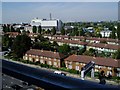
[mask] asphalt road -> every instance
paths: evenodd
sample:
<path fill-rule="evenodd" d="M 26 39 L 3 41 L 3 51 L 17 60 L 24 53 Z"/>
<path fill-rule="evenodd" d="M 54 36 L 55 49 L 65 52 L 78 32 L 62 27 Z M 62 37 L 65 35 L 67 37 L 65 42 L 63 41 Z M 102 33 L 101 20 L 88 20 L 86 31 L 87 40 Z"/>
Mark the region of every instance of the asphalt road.
<path fill-rule="evenodd" d="M 86 90 L 107 90 L 105 89 L 114 90 L 120 90 L 119 88 L 107 85 L 101 85 L 94 82 L 78 79 L 73 78 L 65 76 L 63 76 L 55 74 L 52 72 L 47 71 L 39 69 L 34 68 L 19 64 L 3 60 L 2 61 L 3 66 L 2 68 L 4 73 L 6 73 L 17 77 L 18 78 L 24 79 L 24 80 L 29 82 L 35 85 L 45 88 L 45 89 L 50 90 L 50 89 L 54 90 L 60 88 L 58 89 L 62 89 L 81 90 L 79 89 Z"/>

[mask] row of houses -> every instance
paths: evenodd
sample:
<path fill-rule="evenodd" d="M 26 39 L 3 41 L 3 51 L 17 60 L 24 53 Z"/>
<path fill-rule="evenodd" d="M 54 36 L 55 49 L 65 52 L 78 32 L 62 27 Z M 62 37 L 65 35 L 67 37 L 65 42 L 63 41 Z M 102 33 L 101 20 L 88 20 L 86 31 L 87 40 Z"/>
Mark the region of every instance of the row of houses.
<path fill-rule="evenodd" d="M 115 76 L 120 76 L 120 60 L 118 60 L 110 58 L 95 57 L 83 55 L 76 55 L 74 54 L 67 57 L 65 55 L 58 52 L 55 52 L 43 50 L 33 49 L 31 49 L 27 51 L 23 57 L 24 60 L 28 60 L 33 62 L 37 62 L 45 64 L 51 65 L 58 68 L 64 67 L 62 65 L 62 63 L 64 63 L 66 68 L 69 69 L 71 69 L 81 71 L 81 68 L 91 61 L 94 61 L 95 63 L 95 72 L 99 72 L 100 70 L 104 70 L 106 75 L 108 75 L 109 72 L 112 71 L 112 75 Z"/>
<path fill-rule="evenodd" d="M 92 42 L 83 41 L 81 41 L 85 39 L 78 40 L 72 39 L 68 39 L 68 36 L 64 36 L 64 38 L 58 36 L 60 35 L 58 35 L 54 36 L 56 37 L 52 36 L 44 36 L 45 38 L 49 38 L 50 41 L 56 41 L 59 45 L 68 44 L 72 47 L 77 47 L 82 48 L 86 46 L 87 51 L 88 50 L 91 48 L 92 48 L 98 51 L 108 52 L 112 53 L 118 51 L 116 50 L 120 49 L 120 45 L 118 43 L 117 45 L 113 44 L 98 43 L 93 42 L 91 41 Z"/>
<path fill-rule="evenodd" d="M 119 48 L 120 50 L 120 44 L 119 46 L 120 40 L 113 39 L 99 38 L 92 38 L 86 37 L 76 36 L 72 37 L 74 36 L 70 37 L 72 36 L 57 35 L 52 36 L 50 35 L 44 35 L 45 38 L 50 38 L 48 39 L 52 42 L 55 41 L 60 45 L 67 44 L 71 46 L 72 47 L 77 47 L 82 48 L 86 47 L 87 51 L 88 50 L 91 48 L 95 49 L 96 50 L 101 52 L 101 51 L 105 52 L 109 52 L 111 53 L 116 52 Z M 20 34 L 17 32 L 8 32 L 5 34 L 9 34 L 9 37 L 15 37 Z M 28 36 L 31 37 L 32 41 L 33 40 L 40 34 L 32 33 L 28 33 Z M 100 43 L 100 41 L 105 41 L 106 39 L 106 42 L 112 43 L 116 43 L 117 44 L 112 44 Z"/>
<path fill-rule="evenodd" d="M 51 35 L 44 35 L 45 38 L 54 39 L 59 39 L 72 40 L 81 41 L 85 41 L 89 43 L 97 43 L 106 42 L 107 44 L 118 45 L 119 45 L 120 41 L 120 40 L 116 39 L 107 38 L 103 38 L 91 37 L 79 36 L 75 36 L 61 35 L 53 35 L 55 36 Z M 15 37 L 19 34 L 21 33 L 15 32 L 8 32 L 5 34 L 9 34 L 12 38 L 12 36 Z M 29 33 L 29 37 L 30 35 L 34 40 L 34 37 L 38 36 L 40 34 L 36 33 Z"/>
<path fill-rule="evenodd" d="M 53 35 L 55 36 L 48 35 L 44 35 L 44 37 L 46 37 L 50 39 L 61 39 L 72 40 L 81 41 L 85 41 L 89 43 L 97 43 L 106 42 L 108 44 L 119 45 L 120 41 L 120 40 L 116 39 L 106 38 L 102 38 L 92 37 L 78 36 L 74 36 L 60 35 Z"/>

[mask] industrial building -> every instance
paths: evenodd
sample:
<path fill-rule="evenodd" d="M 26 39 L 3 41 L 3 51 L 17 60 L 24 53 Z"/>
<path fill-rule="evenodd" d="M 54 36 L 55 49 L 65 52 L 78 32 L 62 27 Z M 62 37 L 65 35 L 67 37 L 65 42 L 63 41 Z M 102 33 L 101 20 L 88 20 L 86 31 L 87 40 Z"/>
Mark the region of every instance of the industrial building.
<path fill-rule="evenodd" d="M 51 30 L 54 26 L 58 32 L 59 31 L 60 31 L 62 27 L 62 21 L 58 19 L 42 19 L 34 18 L 33 20 L 32 18 L 30 25 L 33 26 L 41 26 L 43 28 L 41 29 L 49 30 L 47 29 Z"/>

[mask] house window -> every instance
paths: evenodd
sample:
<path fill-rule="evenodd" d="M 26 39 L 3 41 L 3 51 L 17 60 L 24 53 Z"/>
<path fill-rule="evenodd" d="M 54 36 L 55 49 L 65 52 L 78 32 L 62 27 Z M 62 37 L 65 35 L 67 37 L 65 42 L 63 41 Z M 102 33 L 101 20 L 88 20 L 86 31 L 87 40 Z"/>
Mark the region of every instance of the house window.
<path fill-rule="evenodd" d="M 79 66 L 76 66 L 76 70 L 79 70 Z"/>
<path fill-rule="evenodd" d="M 72 69 L 72 65 L 68 65 L 68 68 L 71 69 Z"/>
<path fill-rule="evenodd" d="M 80 63 L 76 62 L 76 66 L 77 65 Z"/>
<path fill-rule="evenodd" d="M 40 60 L 40 63 L 43 63 L 43 60 Z"/>
<path fill-rule="evenodd" d="M 54 62 L 55 67 L 57 64 L 57 62 Z"/>
<path fill-rule="evenodd" d="M 69 64 L 72 64 L 72 62 L 69 62 Z"/>
<path fill-rule="evenodd" d="M 28 57 L 25 57 L 25 60 L 28 60 Z"/>
<path fill-rule="evenodd" d="M 30 56 L 29 60 L 32 61 L 32 58 Z"/>
<path fill-rule="evenodd" d="M 39 61 L 38 57 L 36 60 L 37 61 Z"/>
<path fill-rule="evenodd" d="M 84 62 L 83 65 L 84 66 L 85 66 Z"/>
<path fill-rule="evenodd" d="M 95 69 L 95 72 L 98 72 L 98 69 Z"/>
<path fill-rule="evenodd" d="M 97 65 L 95 65 L 95 68 L 99 68 L 99 66 Z"/>
<path fill-rule="evenodd" d="M 109 67 L 107 68 L 110 70 L 113 68 Z"/>
<path fill-rule="evenodd" d="M 51 61 L 49 61 L 49 65 L 52 65 Z"/>

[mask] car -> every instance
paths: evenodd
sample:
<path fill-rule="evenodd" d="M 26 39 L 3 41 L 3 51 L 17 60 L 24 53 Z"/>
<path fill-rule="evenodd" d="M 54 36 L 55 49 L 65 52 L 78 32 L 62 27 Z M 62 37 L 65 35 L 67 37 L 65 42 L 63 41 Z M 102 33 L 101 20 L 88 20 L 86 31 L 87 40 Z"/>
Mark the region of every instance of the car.
<path fill-rule="evenodd" d="M 64 73 L 60 71 L 54 71 L 55 74 L 59 74 L 65 76 L 66 76 L 66 73 Z"/>

